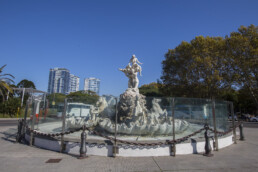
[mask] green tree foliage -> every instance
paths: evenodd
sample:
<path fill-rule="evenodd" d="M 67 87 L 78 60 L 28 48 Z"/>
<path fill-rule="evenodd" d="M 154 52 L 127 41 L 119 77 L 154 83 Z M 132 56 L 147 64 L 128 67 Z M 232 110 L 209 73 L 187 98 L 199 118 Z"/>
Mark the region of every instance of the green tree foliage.
<path fill-rule="evenodd" d="M 238 101 L 236 105 L 237 109 L 237 111 L 240 111 L 244 113 L 248 113 L 253 114 L 257 113 L 256 110 L 256 105 L 255 101 L 254 101 L 252 96 L 250 96 L 249 88 L 245 88 L 245 87 L 241 89 L 238 92 Z"/>
<path fill-rule="evenodd" d="M 24 79 L 18 83 L 17 86 L 19 88 L 31 88 L 36 89 L 35 84 L 33 82 L 26 79 Z"/>
<path fill-rule="evenodd" d="M 56 104 L 61 104 L 59 103 L 63 104 L 65 100 L 66 96 L 65 94 L 58 93 L 55 93 L 47 95 L 47 98 L 49 102 L 49 107 L 51 107 Z"/>
<path fill-rule="evenodd" d="M 29 88 L 36 89 L 36 87 L 34 83 L 33 82 L 26 79 L 24 79 L 20 81 L 16 86 L 18 88 Z M 25 105 L 27 100 L 29 97 L 30 96 L 29 93 L 25 93 L 24 96 L 23 106 L 24 105 Z M 16 95 L 17 95 L 21 98 L 22 98 L 22 94 L 24 94 L 20 91 L 15 91 Z"/>
<path fill-rule="evenodd" d="M 230 71 L 231 77 L 237 87 L 241 88 L 245 88 L 244 90 L 251 96 L 256 105 L 258 110 L 258 27 L 254 26 L 253 24 L 248 27 L 241 26 L 238 30 L 238 32 L 232 32 L 229 37 L 225 39 L 227 50 L 226 56 L 228 59 L 228 66 L 230 66 Z"/>
<path fill-rule="evenodd" d="M 99 97 L 95 92 L 88 91 L 84 92 L 86 91 L 76 91 L 78 92 L 73 92 L 68 95 L 67 94 L 67 98 L 71 99 L 68 101 L 80 102 L 88 104 L 94 104 L 98 101 Z"/>
<path fill-rule="evenodd" d="M 222 57 L 223 53 L 225 53 L 224 44 L 223 38 L 219 37 L 208 37 L 198 36 L 193 40 L 189 43 L 183 42 L 178 46 L 174 49 L 170 49 L 165 56 L 166 59 L 162 62 L 163 66 L 163 74 L 161 78 L 168 89 L 166 94 L 171 95 L 177 96 L 192 97 L 210 97 L 218 95 L 219 89 L 223 87 L 227 87 L 228 84 L 225 79 L 227 74 L 223 69 L 225 66 L 225 61 Z"/>
<path fill-rule="evenodd" d="M 20 108 L 21 104 L 21 102 L 20 98 L 14 97 L 12 97 L 7 100 L 9 101 L 5 101 L 1 103 L 0 104 L 0 113 L 5 114 L 3 115 L 8 115 L 10 117 L 15 117 L 17 113 L 19 108 Z"/>
<path fill-rule="evenodd" d="M 94 104 L 98 101 L 99 97 L 95 92 L 87 91 L 88 92 L 82 91 L 76 91 L 78 92 L 73 92 L 67 95 L 59 93 L 55 93 L 47 95 L 47 98 L 49 102 L 49 106 L 50 108 L 58 106 L 63 106 L 66 98 L 68 99 L 68 102 L 84 103 L 87 104 Z"/>
<path fill-rule="evenodd" d="M 224 38 L 220 37 L 208 37 L 198 36 L 190 42 L 183 42 L 174 49 L 169 49 L 165 55 L 165 59 L 162 63 L 163 67 L 163 72 L 161 78 L 163 85 L 161 88 L 163 94 L 171 96 L 189 97 L 212 98 L 221 98 L 233 101 L 240 105 L 240 96 L 244 95 L 252 98 L 252 104 L 256 104 L 256 108 L 258 111 L 258 75 L 258 27 L 251 25 L 247 27 L 241 26 L 238 30 L 238 32 L 234 32 Z"/>
<path fill-rule="evenodd" d="M 164 95 L 160 92 L 160 90 L 161 84 L 155 82 L 151 82 L 153 83 L 142 85 L 139 89 L 140 93 L 146 96 L 151 97 L 160 97 Z"/>
<path fill-rule="evenodd" d="M 4 69 L 6 65 L 5 65 L 1 67 L 0 70 L 0 96 L 2 101 L 4 101 L 6 98 L 8 90 L 11 93 L 13 93 L 13 91 L 9 85 L 10 84 L 15 82 L 12 80 L 14 77 L 13 75 L 9 74 L 1 74 L 3 73 L 3 69 Z"/>

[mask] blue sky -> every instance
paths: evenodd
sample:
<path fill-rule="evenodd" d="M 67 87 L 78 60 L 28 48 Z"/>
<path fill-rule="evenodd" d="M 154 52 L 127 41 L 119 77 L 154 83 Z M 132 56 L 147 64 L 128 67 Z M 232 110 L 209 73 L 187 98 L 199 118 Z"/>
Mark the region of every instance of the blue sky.
<path fill-rule="evenodd" d="M 28 1 L 0 0 L 0 65 L 8 64 L 4 72 L 14 74 L 16 84 L 23 79 L 32 80 L 36 85 L 37 89 L 47 91 L 49 68 L 62 67 L 69 69 L 71 73 L 80 77 L 80 89 L 83 89 L 83 79 L 90 77 L 98 77 L 101 81 L 100 94 L 120 95 L 127 87 L 127 78 L 117 69 L 126 67 L 133 53 L 142 62 L 143 76 L 139 77 L 140 85 L 156 81 L 161 76 L 162 68 L 161 63 L 167 50 L 174 48 L 183 41 L 189 41 L 200 35 L 209 36 L 225 36 L 238 29 L 240 25 L 247 26 L 251 24 L 258 25 L 258 1 L 254 0 L 218 0 L 214 1 L 202 0 L 189 1 L 179 0 L 158 0 L 154 1 L 150 0 L 106 0 L 100 1 L 72 0 L 68 1 L 62 0 L 34 0 Z"/>

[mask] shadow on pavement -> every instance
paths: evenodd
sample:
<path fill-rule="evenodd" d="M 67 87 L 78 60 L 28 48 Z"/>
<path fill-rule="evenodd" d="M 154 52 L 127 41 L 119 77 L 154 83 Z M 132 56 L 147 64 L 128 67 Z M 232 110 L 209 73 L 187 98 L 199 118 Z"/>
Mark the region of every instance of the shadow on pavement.
<path fill-rule="evenodd" d="M 17 129 L 11 128 L 6 131 L 1 131 L 0 134 L 2 134 L 5 136 L 0 138 L 2 139 L 13 143 L 17 142 L 16 141 L 16 137 Z"/>

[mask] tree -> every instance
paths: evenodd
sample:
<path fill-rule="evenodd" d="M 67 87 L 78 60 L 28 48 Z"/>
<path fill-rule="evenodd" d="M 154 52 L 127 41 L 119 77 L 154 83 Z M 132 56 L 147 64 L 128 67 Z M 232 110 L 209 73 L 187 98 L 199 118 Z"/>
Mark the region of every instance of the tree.
<path fill-rule="evenodd" d="M 6 65 L 5 65 L 1 67 L 0 70 L 0 96 L 1 96 L 3 101 L 4 101 L 8 91 L 11 93 L 13 93 L 13 91 L 9 85 L 10 84 L 15 82 L 11 79 L 14 79 L 14 76 L 10 74 L 2 74 L 3 70 L 4 69 Z"/>
<path fill-rule="evenodd" d="M 245 87 L 241 88 L 238 92 L 238 102 L 237 107 L 239 112 L 240 111 L 244 113 L 246 113 L 255 114 L 257 109 L 256 106 L 255 100 L 254 102 L 252 95 L 251 97 L 250 95 L 249 88 Z"/>
<path fill-rule="evenodd" d="M 252 97 L 245 100 L 250 103 L 247 108 L 249 112 L 253 112 L 254 108 L 258 111 L 258 27 L 251 25 L 247 27 L 241 26 L 237 32 L 233 32 L 224 38 L 220 37 L 208 37 L 198 36 L 189 43 L 184 41 L 174 49 L 169 49 L 165 55 L 165 59 L 162 63 L 163 67 L 163 72 L 161 78 L 164 86 L 161 89 L 164 94 L 172 96 L 197 97 L 210 98 L 214 97 L 234 101 L 239 109 L 243 109 L 243 105 L 246 106 L 248 105 L 242 102 L 243 96 Z M 256 109 L 254 106 L 256 103 Z"/>
<path fill-rule="evenodd" d="M 33 82 L 26 79 L 24 79 L 18 83 L 17 86 L 19 88 L 31 88 L 36 89 L 35 84 Z"/>
<path fill-rule="evenodd" d="M 64 101 L 66 97 L 66 95 L 61 93 L 55 93 L 47 95 L 47 99 L 48 99 L 50 104 L 48 105 L 51 107 L 53 106 L 51 105 L 62 103 L 64 103 Z M 55 102 L 54 104 L 52 103 Z"/>
<path fill-rule="evenodd" d="M 15 97 L 12 97 L 7 100 L 9 101 L 5 101 L 1 103 L 0 104 L 0 113 L 6 114 L 10 116 L 10 117 L 14 117 L 18 112 L 20 107 L 21 101 L 19 98 Z"/>
<path fill-rule="evenodd" d="M 208 37 L 198 36 L 193 40 L 189 43 L 184 41 L 178 46 L 174 49 L 170 49 L 166 54 L 165 59 L 162 63 L 163 67 L 163 72 L 161 78 L 166 87 L 171 89 L 167 89 L 165 94 L 177 96 L 194 97 L 210 97 L 217 96 L 220 88 L 229 86 L 225 79 L 227 74 L 224 72 L 223 68 L 225 68 L 225 60 L 222 55 L 225 51 L 223 38 L 219 37 Z"/>
<path fill-rule="evenodd" d="M 148 97 L 159 97 L 163 96 L 163 95 L 160 90 L 161 84 L 155 82 L 151 82 L 153 83 L 142 85 L 139 89 L 140 93 Z"/>
<path fill-rule="evenodd" d="M 253 25 L 247 26 L 249 27 L 241 26 L 238 30 L 238 32 L 231 32 L 230 37 L 226 37 L 226 44 L 227 50 L 226 55 L 229 59 L 228 64 L 231 68 L 230 73 L 235 85 L 240 88 L 246 88 L 245 91 L 249 90 L 249 94 L 253 99 L 256 105 L 258 110 L 258 57 L 258 27 Z"/>
<path fill-rule="evenodd" d="M 73 92 L 68 95 L 67 94 L 67 98 L 71 99 L 68 101 L 80 102 L 88 104 L 94 104 L 98 101 L 99 97 L 95 92 L 87 91 L 88 92 L 82 91 L 76 91 L 78 92 Z"/>
<path fill-rule="evenodd" d="M 16 86 L 18 88 L 29 88 L 36 89 L 35 84 L 33 82 L 26 79 L 24 79 L 20 81 Z M 27 99 L 28 101 L 29 96 L 30 96 L 28 92 L 24 94 L 24 99 L 23 104 L 26 104 Z M 21 91 L 15 91 L 18 96 L 22 97 L 22 93 L 23 94 Z"/>

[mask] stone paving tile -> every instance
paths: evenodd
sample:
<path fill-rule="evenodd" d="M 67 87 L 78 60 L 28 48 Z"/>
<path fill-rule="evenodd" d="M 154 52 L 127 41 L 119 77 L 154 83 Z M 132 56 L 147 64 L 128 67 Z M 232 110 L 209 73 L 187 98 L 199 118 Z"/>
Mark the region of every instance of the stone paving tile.
<path fill-rule="evenodd" d="M 246 129 L 247 135 L 246 141 L 237 141 L 237 144 L 232 145 L 228 147 L 222 149 L 217 152 L 211 152 L 215 155 L 212 157 L 206 157 L 201 154 L 185 155 L 179 155 L 175 157 L 160 157 L 155 157 L 155 160 L 160 167 L 164 171 L 258 171 L 258 132 L 257 134 L 258 129 Z"/>

